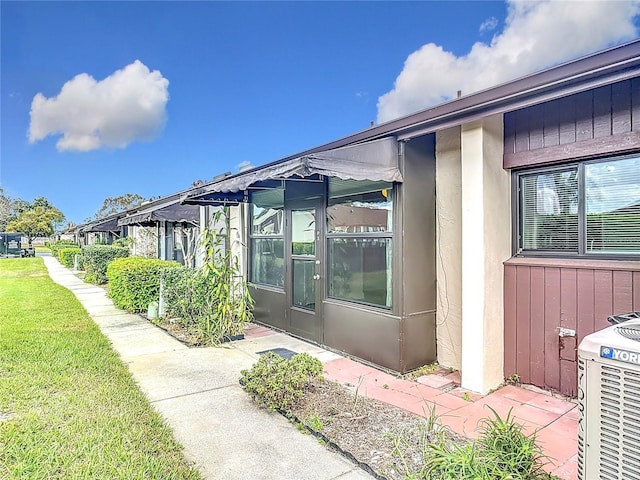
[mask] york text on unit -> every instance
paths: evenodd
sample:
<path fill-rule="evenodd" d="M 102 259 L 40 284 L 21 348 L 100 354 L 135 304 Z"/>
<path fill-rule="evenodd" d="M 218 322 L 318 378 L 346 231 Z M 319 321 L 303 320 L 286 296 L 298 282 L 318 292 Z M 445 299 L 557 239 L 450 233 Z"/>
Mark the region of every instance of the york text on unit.
<path fill-rule="evenodd" d="M 620 349 L 606 346 L 600 346 L 600 357 L 612 359 L 631 364 L 640 365 L 640 353 Z"/>

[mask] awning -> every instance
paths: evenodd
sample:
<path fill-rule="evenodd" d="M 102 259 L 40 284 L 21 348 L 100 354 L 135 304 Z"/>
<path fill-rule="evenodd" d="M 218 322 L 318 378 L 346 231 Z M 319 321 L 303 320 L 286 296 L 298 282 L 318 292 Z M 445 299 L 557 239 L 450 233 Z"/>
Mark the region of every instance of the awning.
<path fill-rule="evenodd" d="M 118 225 L 149 224 L 161 221 L 197 223 L 199 219 L 199 207 L 195 205 L 184 205 L 179 203 L 181 199 L 177 198 L 170 202 L 152 206 L 130 215 L 128 215 L 118 220 Z"/>
<path fill-rule="evenodd" d="M 120 228 L 118 225 L 118 216 L 113 218 L 107 219 L 100 221 L 94 222 L 78 229 L 79 233 L 102 232 L 119 232 Z"/>
<path fill-rule="evenodd" d="M 217 199 L 217 194 L 243 192 L 259 183 L 271 180 L 283 180 L 298 177 L 308 177 L 316 174 L 331 177 L 337 177 L 342 179 L 399 182 L 404 181 L 398 166 L 398 156 L 397 143 L 394 138 L 386 138 L 380 140 L 307 155 L 270 164 L 208 184 L 188 193 L 182 199 L 182 203 L 198 203 L 203 200 L 210 200 L 214 203 Z"/>

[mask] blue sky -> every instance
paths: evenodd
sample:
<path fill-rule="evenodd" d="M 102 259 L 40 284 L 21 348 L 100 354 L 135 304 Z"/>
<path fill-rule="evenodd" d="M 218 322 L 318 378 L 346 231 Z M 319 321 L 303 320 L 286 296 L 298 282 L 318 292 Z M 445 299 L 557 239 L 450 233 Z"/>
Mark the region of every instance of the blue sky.
<path fill-rule="evenodd" d="M 44 195 L 73 222 L 80 223 L 97 212 L 105 198 L 134 192 L 148 198 L 184 190 L 196 180 L 206 180 L 248 161 L 257 166 L 344 136 L 450 98 L 458 90 L 468 93 L 638 37 L 638 2 L 586 2 L 578 9 L 575 2 L 539 2 L 532 4 L 497 2 L 22 2 L 1 1 L 1 89 L 0 186 L 8 196 L 28 200 Z"/>

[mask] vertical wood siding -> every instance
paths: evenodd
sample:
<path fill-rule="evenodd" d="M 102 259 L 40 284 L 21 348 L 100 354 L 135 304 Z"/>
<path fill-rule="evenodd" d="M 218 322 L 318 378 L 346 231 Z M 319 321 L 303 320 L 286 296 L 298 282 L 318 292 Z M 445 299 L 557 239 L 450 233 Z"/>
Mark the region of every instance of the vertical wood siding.
<path fill-rule="evenodd" d="M 584 336 L 608 326 L 607 316 L 640 310 L 640 262 L 575 261 L 550 259 L 515 258 L 506 262 L 504 273 L 505 284 L 504 288 L 505 378 L 515 374 L 520 376 L 522 382 L 557 391 L 574 397 L 577 390 L 577 347 Z M 559 338 L 558 331 L 560 327 L 576 330 L 576 337 Z"/>
<path fill-rule="evenodd" d="M 638 148 L 640 144 L 640 78 L 634 78 L 511 112 L 506 113 L 504 117 L 504 168 L 513 168 L 546 164 L 606 153 L 610 154 L 627 152 Z"/>

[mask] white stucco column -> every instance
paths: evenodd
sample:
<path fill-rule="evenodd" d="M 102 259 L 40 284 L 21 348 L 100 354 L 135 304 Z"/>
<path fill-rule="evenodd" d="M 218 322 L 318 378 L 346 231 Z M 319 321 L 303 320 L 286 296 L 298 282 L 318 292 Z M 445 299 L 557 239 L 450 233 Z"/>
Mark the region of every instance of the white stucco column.
<path fill-rule="evenodd" d="M 209 207 L 202 205 L 199 208 L 199 224 L 197 238 L 197 247 L 195 259 L 195 264 L 196 268 L 200 268 L 203 266 L 205 257 L 205 252 L 201 242 L 203 233 L 209 226 Z"/>
<path fill-rule="evenodd" d="M 166 241 L 166 236 L 167 232 L 166 225 L 167 221 L 160 221 L 159 224 L 159 258 L 163 260 L 168 260 L 168 253 L 166 247 L 167 242 Z"/>
<path fill-rule="evenodd" d="M 239 205 L 229 207 L 230 224 L 230 244 L 232 257 L 236 258 L 238 262 L 239 272 L 243 274 L 243 277 L 246 268 L 245 261 L 245 250 L 246 246 L 245 235 L 246 231 L 244 210 L 246 205 L 240 203 Z"/>
<path fill-rule="evenodd" d="M 476 392 L 485 393 L 500 384 L 503 380 L 503 263 L 511 254 L 510 174 L 502 168 L 503 150 L 503 126 L 502 115 L 495 115 L 461 127 L 462 223 L 462 387 Z"/>

